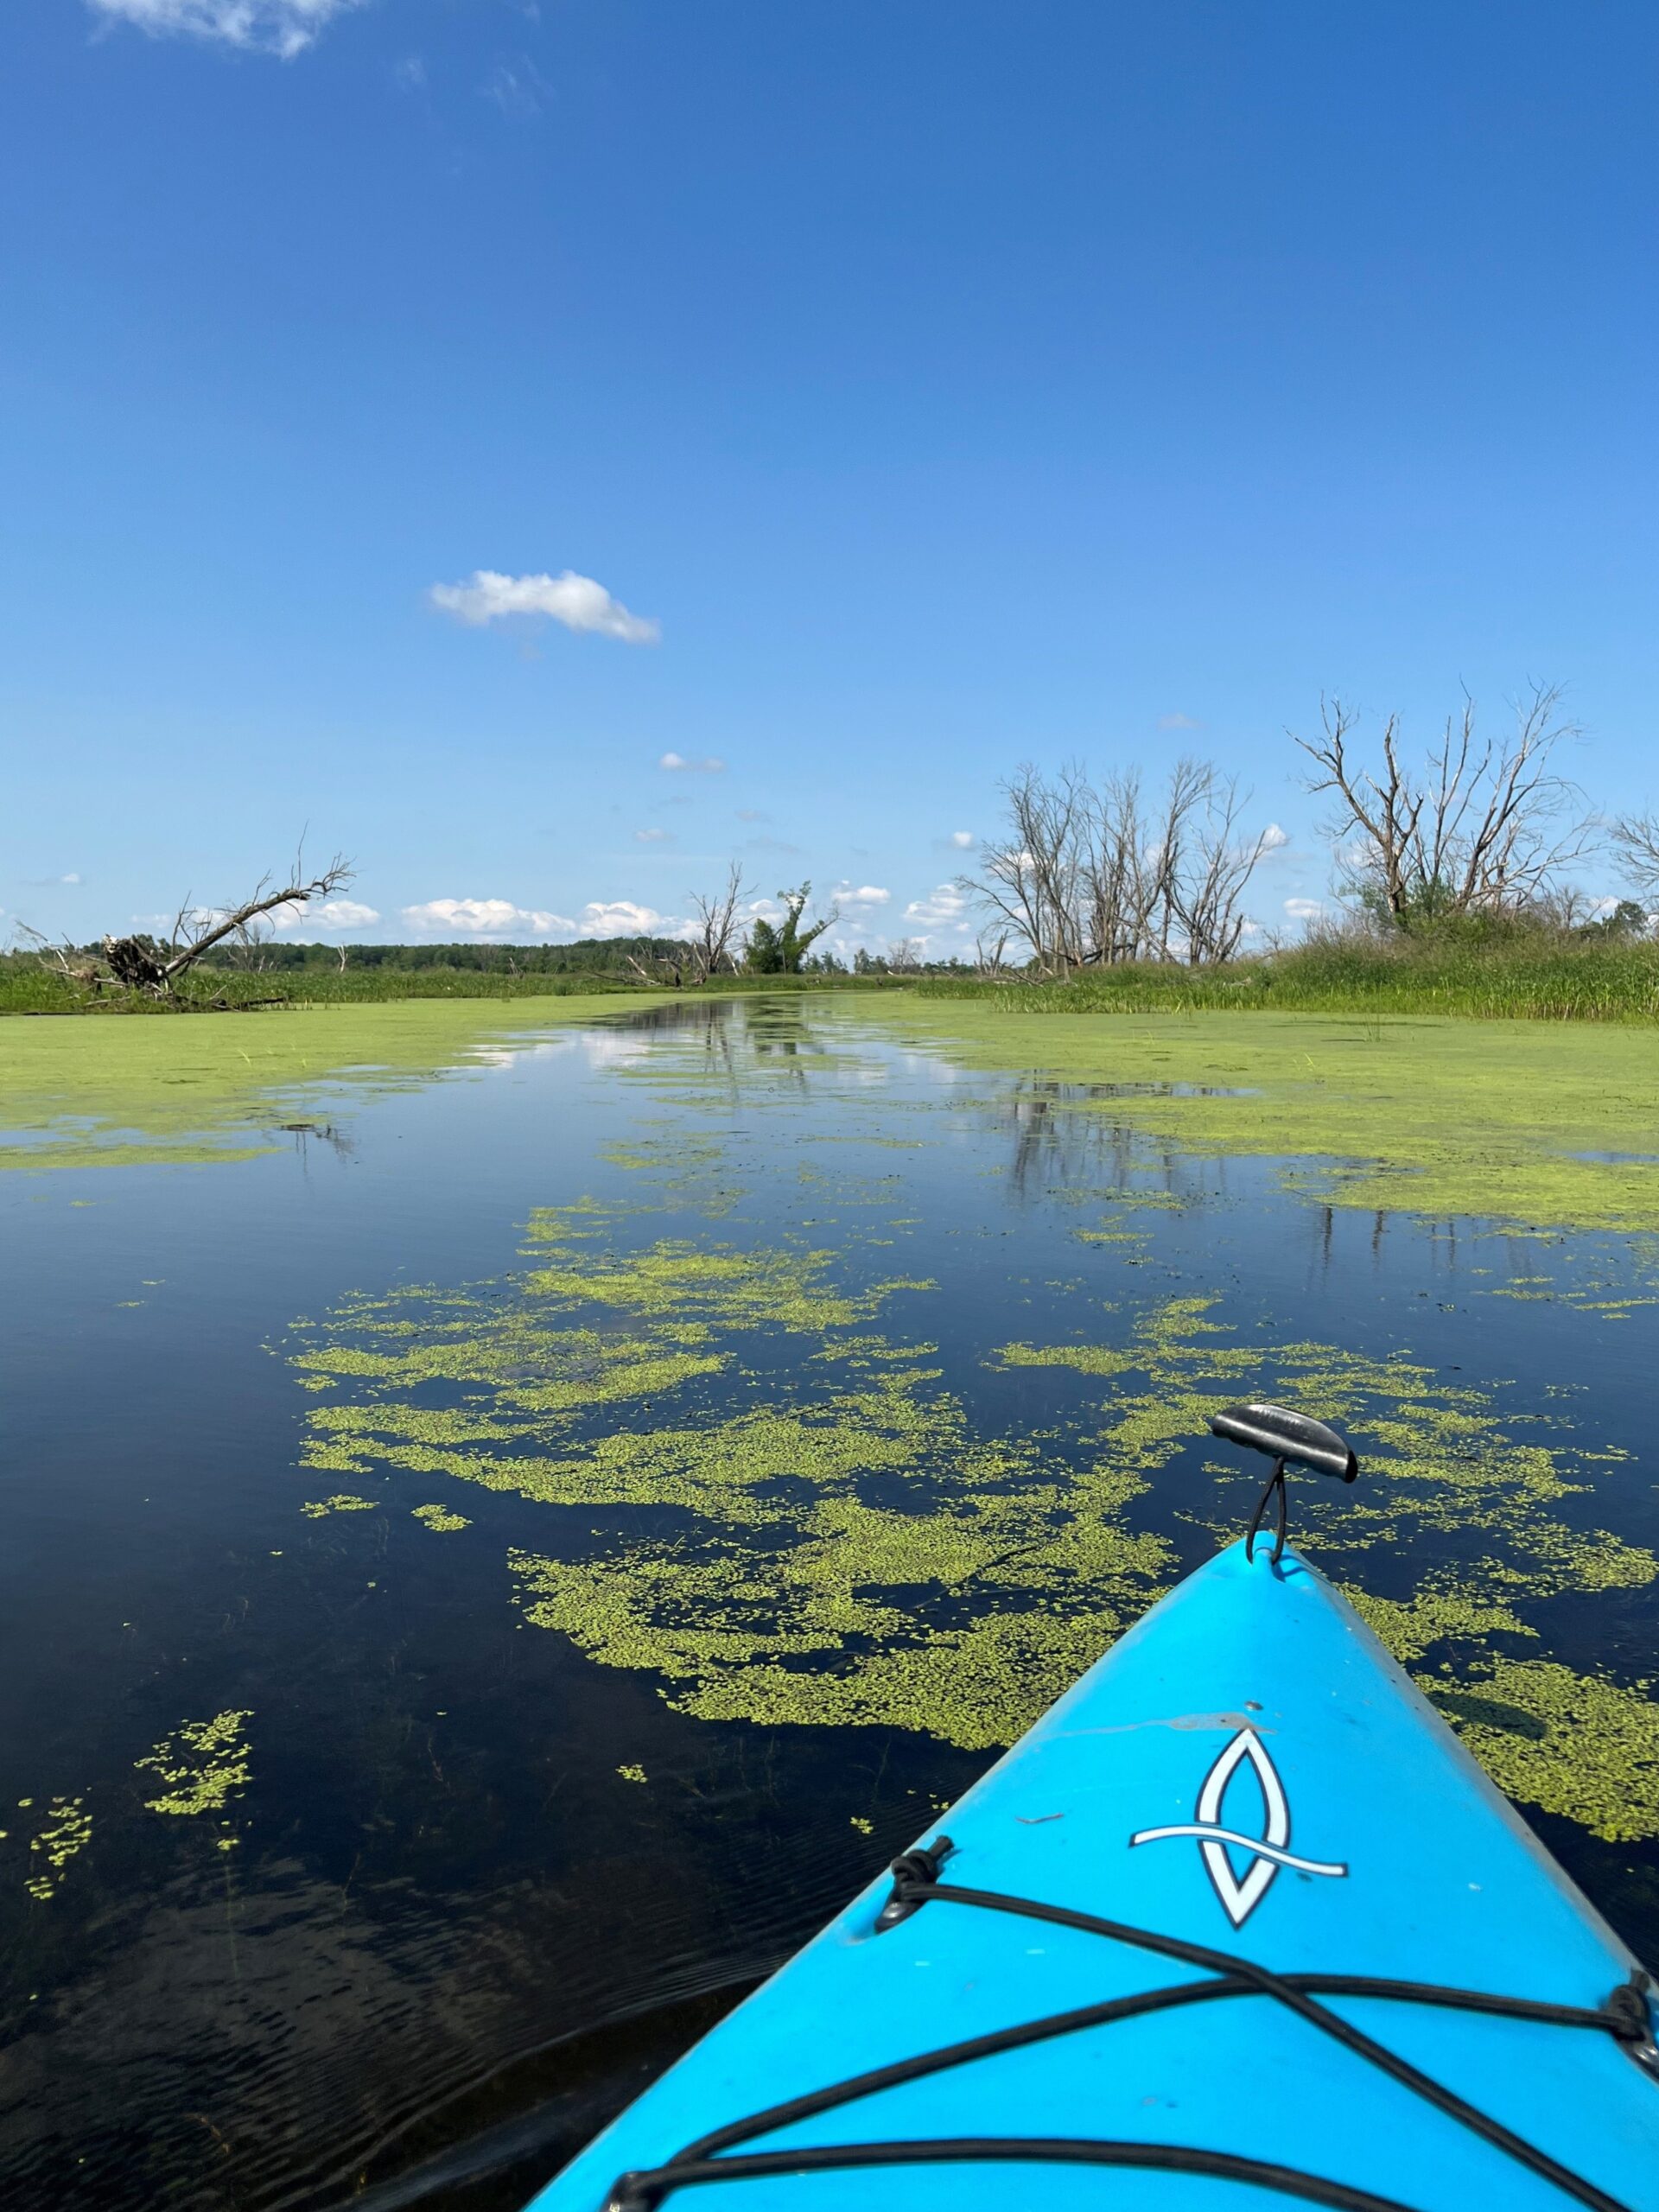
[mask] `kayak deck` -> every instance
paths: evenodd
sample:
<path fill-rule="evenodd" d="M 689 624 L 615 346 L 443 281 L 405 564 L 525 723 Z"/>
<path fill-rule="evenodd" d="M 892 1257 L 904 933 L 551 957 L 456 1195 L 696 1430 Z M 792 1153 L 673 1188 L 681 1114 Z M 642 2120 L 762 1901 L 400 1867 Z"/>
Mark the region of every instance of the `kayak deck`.
<path fill-rule="evenodd" d="M 1276 1563 L 1236 1544 L 1183 1582 L 1116 1644 L 938 1824 L 953 1846 L 938 1871 L 941 1884 L 1093 1916 L 1286 1975 L 1408 1980 L 1598 2012 L 1637 1967 L 1340 1596 L 1291 1549 Z M 1241 2207 L 1254 2200 L 1225 2161 L 1252 2159 L 1421 2212 L 1463 2212 L 1475 2200 L 1528 2212 L 1576 2201 L 1271 1996 L 1240 1990 L 1122 2016 L 914 2078 L 772 2129 L 722 2153 L 738 2158 L 880 2143 L 901 2162 L 687 2183 L 667 2201 L 750 2212 L 1001 2207 L 1035 2199 L 1122 2209 Z M 1215 1967 L 1067 1925 L 932 1896 L 878 1933 L 893 1885 L 884 1876 L 631 2107 L 537 2199 L 531 2212 L 599 2212 L 620 2173 L 656 2169 L 726 2123 L 933 2050 L 1069 2011 L 1214 1980 Z M 1659 2212 L 1659 2082 L 1605 2026 L 1572 2026 L 1326 1989 L 1316 2002 L 1592 2185 L 1575 2200 Z M 1090 2164 L 1087 2153 L 1020 2152 L 1007 2138 L 1120 2145 L 1176 2169 Z M 957 2158 L 923 2145 L 1003 2141 L 1003 2148 Z"/>

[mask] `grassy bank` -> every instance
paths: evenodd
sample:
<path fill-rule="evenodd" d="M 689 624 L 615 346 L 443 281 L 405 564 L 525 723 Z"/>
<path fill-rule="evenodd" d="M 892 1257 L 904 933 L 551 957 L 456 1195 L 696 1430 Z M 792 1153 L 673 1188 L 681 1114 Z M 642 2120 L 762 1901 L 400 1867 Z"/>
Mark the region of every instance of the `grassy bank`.
<path fill-rule="evenodd" d="M 925 997 L 991 1001 L 1010 1012 L 1064 1014 L 1129 1012 L 1260 1011 L 1332 1014 L 1446 1014 L 1489 1020 L 1650 1021 L 1659 1018 L 1659 944 L 1539 934 L 1489 944 L 1433 938 L 1418 942 L 1316 944 L 1262 958 L 1196 969 L 1172 965 L 1138 965 L 1089 974 L 1063 983 L 994 984 L 950 979 L 921 980 L 915 988 Z"/>
<path fill-rule="evenodd" d="M 30 957 L 0 957 L 0 1015 L 163 1015 L 193 1012 L 363 1005 L 421 1001 L 516 1001 L 575 997 L 648 995 L 653 988 L 626 975 L 596 972 L 569 976 L 457 968 L 397 969 L 386 967 L 331 971 L 315 967 L 264 973 L 218 969 L 197 970 L 167 1001 L 134 992 L 89 993 L 45 969 Z M 876 990 L 907 988 L 912 978 L 886 976 L 724 976 L 709 989 L 714 993 L 836 989 Z"/>

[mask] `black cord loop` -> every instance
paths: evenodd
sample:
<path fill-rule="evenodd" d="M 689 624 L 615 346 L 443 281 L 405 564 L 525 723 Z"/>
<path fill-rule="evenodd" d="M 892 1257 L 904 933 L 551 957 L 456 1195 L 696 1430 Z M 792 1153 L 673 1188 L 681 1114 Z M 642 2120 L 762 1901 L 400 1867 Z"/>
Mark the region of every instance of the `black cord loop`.
<path fill-rule="evenodd" d="M 1091 2165 L 1178 2172 L 1250 2183 L 1342 2212 L 1411 2212 L 1397 2201 L 1291 2168 L 1245 2157 L 1185 2146 L 1078 2139 L 969 2138 L 905 2140 L 830 2145 L 683 2164 L 623 2174 L 613 2186 L 605 2212 L 654 2212 L 671 2191 L 700 2183 L 877 2167 L 991 2162 Z"/>
<path fill-rule="evenodd" d="M 1247 1561 L 1253 1561 L 1255 1541 L 1270 1500 L 1274 1502 L 1276 1508 L 1276 1532 L 1269 1563 L 1276 1567 L 1281 1561 L 1286 1544 L 1287 1529 L 1287 1489 L 1285 1475 L 1285 1460 L 1275 1460 L 1273 1471 L 1258 1499 L 1246 1533 L 1245 1553 Z"/>
<path fill-rule="evenodd" d="M 903 2059 L 753 2113 L 690 2143 L 664 2166 L 623 2175 L 613 2186 L 607 2212 L 652 2212 L 678 2188 L 720 2181 L 869 2166 L 990 2160 L 1134 2166 L 1240 2180 L 1347 2212 L 1405 2212 L 1405 2209 L 1348 2185 L 1227 2153 L 1166 2145 L 1051 2139 L 977 2139 L 804 2147 L 795 2152 L 721 2156 L 734 2146 L 879 2092 L 965 2063 L 1078 2031 L 1179 2006 L 1237 1996 L 1271 1997 L 1507 2156 L 1595 2212 L 1629 2212 L 1629 2208 L 1471 2105 L 1316 2000 L 1321 1994 L 1382 1998 L 1609 2033 L 1645 2066 L 1655 2044 L 1645 1974 L 1637 1973 L 1596 2010 L 1408 1981 L 1326 1974 L 1278 1975 L 1250 1961 L 1169 1936 L 1020 1897 L 942 1884 L 938 1871 L 956 1847 L 943 1834 L 931 1846 L 906 1853 L 893 1863 L 893 1888 L 875 1923 L 880 1931 L 934 1900 L 1019 1915 L 1098 1935 L 1206 1969 L 1208 1977 L 1041 2018 Z"/>

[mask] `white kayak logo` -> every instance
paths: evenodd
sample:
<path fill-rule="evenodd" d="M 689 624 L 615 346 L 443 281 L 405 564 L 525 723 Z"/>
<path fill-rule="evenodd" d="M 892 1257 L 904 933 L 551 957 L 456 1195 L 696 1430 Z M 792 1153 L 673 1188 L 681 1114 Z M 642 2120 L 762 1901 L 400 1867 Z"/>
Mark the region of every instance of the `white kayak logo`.
<path fill-rule="evenodd" d="M 1265 1746 L 1252 1726 L 1241 1729 L 1216 1759 L 1199 1789 L 1195 1821 L 1144 1829 L 1130 1837 L 1130 1847 L 1173 1838 L 1197 1838 L 1208 1877 L 1234 1928 L 1241 1927 L 1264 1896 L 1281 1866 L 1308 1874 L 1342 1878 L 1348 1873 L 1347 1865 L 1314 1860 L 1290 1853 L 1291 1816 L 1285 1789 Z M 1266 1808 L 1265 1832 L 1258 1837 L 1223 1825 L 1224 1802 L 1230 1783 L 1246 1761 L 1254 1769 Z M 1242 1880 L 1236 1876 L 1228 1847 L 1252 1854 Z"/>

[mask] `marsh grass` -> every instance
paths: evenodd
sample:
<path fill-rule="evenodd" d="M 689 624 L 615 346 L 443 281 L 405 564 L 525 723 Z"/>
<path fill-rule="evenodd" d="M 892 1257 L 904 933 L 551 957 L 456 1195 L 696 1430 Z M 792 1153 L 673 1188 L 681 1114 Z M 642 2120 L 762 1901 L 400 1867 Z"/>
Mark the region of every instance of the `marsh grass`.
<path fill-rule="evenodd" d="M 1445 1014 L 1490 1020 L 1648 1021 L 1659 1018 L 1659 944 L 1601 940 L 1538 931 L 1486 943 L 1444 936 L 1397 942 L 1336 938 L 1260 958 L 1198 969 L 1166 964 L 1135 964 L 1058 982 L 1012 983 L 925 980 L 916 986 L 922 997 L 990 1000 L 1011 1011 L 1058 1013 L 1265 1011 L 1350 1014 Z"/>
<path fill-rule="evenodd" d="M 0 1015 L 111 1014 L 144 1015 L 451 999 L 511 1001 L 654 993 L 664 987 L 645 985 L 627 976 L 589 969 L 563 974 L 457 968 L 397 969 L 385 966 L 332 971 L 316 967 L 262 972 L 207 968 L 186 979 L 170 1000 L 160 1000 L 136 992 L 92 993 L 46 970 L 32 954 L 0 955 Z M 904 989 L 914 981 L 907 976 L 803 975 L 724 976 L 707 990 L 683 994 L 699 996 L 833 988 L 861 990 Z"/>
<path fill-rule="evenodd" d="M 169 1001 L 135 992 L 91 993 L 53 975 L 29 955 L 0 956 L 0 1014 L 161 1015 L 179 1013 L 453 998 L 507 1000 L 621 993 L 632 988 L 624 979 L 600 974 L 575 976 L 520 975 L 462 969 L 374 970 L 250 972 L 211 968 L 187 979 Z"/>

